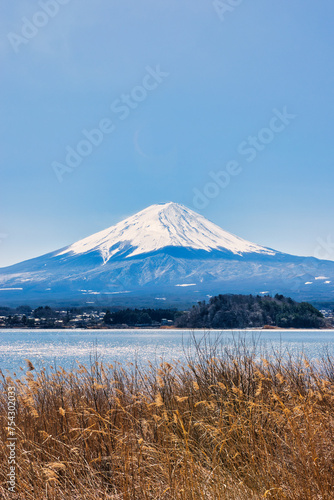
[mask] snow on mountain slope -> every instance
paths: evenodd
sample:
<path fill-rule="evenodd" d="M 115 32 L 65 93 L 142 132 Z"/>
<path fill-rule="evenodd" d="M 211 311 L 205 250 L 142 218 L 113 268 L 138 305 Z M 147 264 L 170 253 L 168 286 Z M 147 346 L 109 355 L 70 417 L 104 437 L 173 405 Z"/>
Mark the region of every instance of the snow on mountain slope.
<path fill-rule="evenodd" d="M 59 250 L 0 270 L 0 300 L 2 305 L 39 304 L 48 305 L 54 302 L 63 306 L 96 303 L 110 305 L 111 300 L 118 305 L 141 305 L 154 306 L 158 299 L 178 307 L 221 293 L 247 293 L 263 294 L 265 290 L 273 295 L 279 293 L 304 300 L 331 300 L 334 295 L 334 262 L 320 260 L 310 257 L 299 257 L 275 251 L 246 241 L 225 231 L 202 216 L 176 203 L 153 205 L 114 226 Z"/>
<path fill-rule="evenodd" d="M 228 251 L 236 255 L 241 255 L 247 253 L 256 253 L 270 255 L 276 255 L 274 251 L 247 241 L 225 231 L 202 216 L 179 204 L 170 202 L 171 203 L 152 205 L 116 225 L 77 242 L 67 247 L 55 255 L 77 255 L 98 251 L 101 255 L 105 264 L 113 256 L 128 251 L 126 258 L 153 252 L 166 247 L 180 247 L 206 251 L 221 250 Z"/>

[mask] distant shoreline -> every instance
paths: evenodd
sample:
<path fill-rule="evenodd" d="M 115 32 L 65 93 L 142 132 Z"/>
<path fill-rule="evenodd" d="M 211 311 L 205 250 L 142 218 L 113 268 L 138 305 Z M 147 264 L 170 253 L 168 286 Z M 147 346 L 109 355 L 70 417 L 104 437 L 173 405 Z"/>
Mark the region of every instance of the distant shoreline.
<path fill-rule="evenodd" d="M 267 332 L 282 331 L 282 332 L 289 331 L 294 331 L 299 332 L 310 331 L 314 332 L 321 331 L 334 331 L 334 327 L 318 328 L 284 328 L 280 327 L 270 328 L 259 327 L 255 328 L 233 328 L 229 329 L 223 328 L 200 328 L 156 327 L 114 327 L 108 328 L 105 327 L 101 328 L 97 327 L 93 328 L 64 328 L 60 327 L 56 328 L 30 327 L 22 327 L 18 328 L 12 327 L 0 327 L 0 331 L 4 330 L 27 331 L 35 330 L 46 331 L 69 331 L 67 332 L 76 331 L 109 331 L 113 330 L 117 331 L 122 330 L 160 330 L 173 331 L 173 330 L 190 332 L 192 331 L 215 332 L 236 332 L 263 331 Z"/>

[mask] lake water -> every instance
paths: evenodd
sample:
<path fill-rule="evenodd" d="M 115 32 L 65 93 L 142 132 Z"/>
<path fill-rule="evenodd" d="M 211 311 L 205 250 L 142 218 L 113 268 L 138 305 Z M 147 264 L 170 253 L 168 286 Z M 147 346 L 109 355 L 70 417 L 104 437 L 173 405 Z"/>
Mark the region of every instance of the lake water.
<path fill-rule="evenodd" d="M 193 336 L 198 342 L 205 336 L 208 343 L 218 341 L 223 348 L 232 346 L 239 337 L 250 347 L 256 342 L 260 351 L 266 351 L 269 355 L 275 351 L 279 351 L 286 355 L 287 350 L 294 358 L 303 352 L 309 358 L 313 360 L 319 359 L 327 352 L 334 357 L 334 330 L 294 331 L 273 330 L 231 331 L 217 331 L 205 332 L 201 330 L 151 330 L 114 330 L 11 330 L 1 329 L 0 334 L 0 367 L 3 372 L 7 371 L 21 373 L 20 366 L 26 370 L 26 359 L 30 360 L 37 369 L 43 366 L 61 366 L 67 369 L 73 369 L 79 363 L 89 365 L 90 361 L 97 356 L 99 360 L 108 363 L 120 362 L 124 365 L 135 362 L 145 365 L 149 361 L 156 363 L 175 360 L 185 361 L 186 353 L 194 352 Z"/>

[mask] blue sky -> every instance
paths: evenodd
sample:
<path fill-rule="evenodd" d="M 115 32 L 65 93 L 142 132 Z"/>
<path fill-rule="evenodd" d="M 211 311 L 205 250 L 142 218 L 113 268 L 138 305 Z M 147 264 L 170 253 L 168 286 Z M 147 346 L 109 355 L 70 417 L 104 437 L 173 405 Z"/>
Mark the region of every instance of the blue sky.
<path fill-rule="evenodd" d="M 251 241 L 283 251 L 303 255 L 317 255 L 334 260 L 333 193 L 334 184 L 333 133 L 334 98 L 333 61 L 334 34 L 332 27 L 334 4 L 329 0 L 318 2 L 303 0 L 269 2 L 265 0 L 220 2 L 218 7 L 206 0 L 121 0 L 50 0 L 20 1 L 3 4 L 0 23 L 1 105 L 0 266 L 5 266 L 57 249 L 107 227 L 153 203 L 176 201 L 196 210 L 225 229 Z M 66 159 L 68 151 L 81 152 L 80 160 Z M 283 114 L 283 121 L 274 118 Z"/>

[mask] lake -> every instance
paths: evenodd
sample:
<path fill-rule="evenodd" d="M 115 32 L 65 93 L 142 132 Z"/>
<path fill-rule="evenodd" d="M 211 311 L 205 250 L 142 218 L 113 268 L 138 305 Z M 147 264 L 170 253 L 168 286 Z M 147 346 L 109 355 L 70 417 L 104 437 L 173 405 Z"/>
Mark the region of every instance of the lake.
<path fill-rule="evenodd" d="M 89 365 L 91 359 L 97 358 L 106 363 L 113 363 L 118 362 L 124 365 L 136 362 L 145 366 L 149 360 L 154 363 L 176 360 L 185 361 L 186 353 L 194 352 L 194 344 L 190 339 L 195 338 L 198 342 L 205 337 L 208 342 L 218 341 L 222 347 L 231 347 L 236 340 L 241 337 L 250 348 L 257 342 L 259 350 L 265 351 L 270 355 L 275 351 L 279 351 L 286 355 L 287 350 L 294 358 L 303 352 L 309 358 L 313 360 L 318 359 L 327 352 L 334 357 L 334 330 L 268 330 L 232 331 L 172 330 L 155 329 L 103 330 L 37 330 L 1 329 L 0 334 L 0 368 L 4 373 L 7 369 L 11 373 L 16 372 L 19 376 L 21 366 L 26 371 L 26 359 L 30 360 L 37 369 L 49 365 L 71 369 L 76 366 L 76 362 Z"/>
<path fill-rule="evenodd" d="M 8 330 L 2 329 L 0 333 L 0 367 L 2 371 L 21 372 L 20 367 L 26 369 L 26 359 L 30 360 L 37 369 L 43 366 L 61 366 L 68 369 L 75 367 L 77 362 L 89 365 L 91 360 L 97 358 L 106 363 L 113 363 L 118 362 L 124 365 L 136 362 L 146 365 L 148 361 L 155 363 L 176 360 L 184 361 L 187 353 L 194 352 L 194 344 L 192 338 L 203 342 L 203 336 L 210 343 L 217 341 L 223 348 L 232 346 L 239 337 L 251 348 L 255 341 L 260 349 L 270 355 L 275 351 L 279 351 L 286 355 L 287 350 L 294 358 L 302 352 L 311 359 L 318 359 L 327 352 L 334 357 L 334 330 L 282 330 L 216 331 L 205 332 L 201 330 L 137 330 Z"/>

